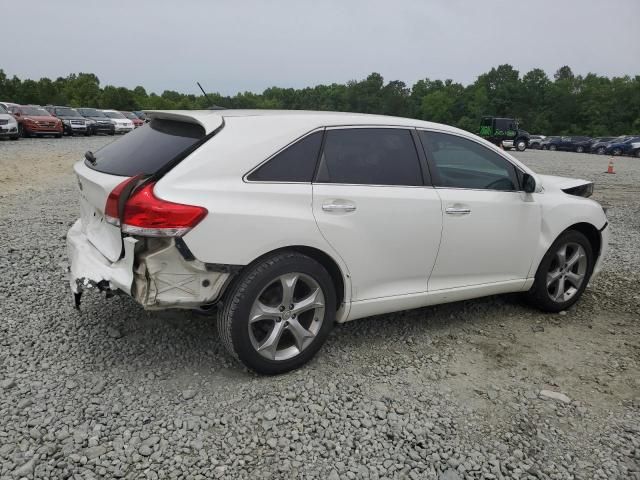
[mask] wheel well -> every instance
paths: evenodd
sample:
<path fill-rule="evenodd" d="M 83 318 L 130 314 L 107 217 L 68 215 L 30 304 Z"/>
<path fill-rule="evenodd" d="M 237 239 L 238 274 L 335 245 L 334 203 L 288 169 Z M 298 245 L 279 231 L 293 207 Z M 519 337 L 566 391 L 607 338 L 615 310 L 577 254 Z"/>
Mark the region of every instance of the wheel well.
<path fill-rule="evenodd" d="M 591 224 L 582 222 L 584 223 L 578 223 L 571 226 L 566 230 L 575 230 L 585 235 L 591 244 L 592 250 L 597 258 L 599 257 L 601 249 L 601 235 L 598 229 Z"/>
<path fill-rule="evenodd" d="M 279 252 L 288 250 L 297 252 L 307 256 L 313 259 L 322 265 L 326 269 L 330 276 L 336 292 L 336 304 L 339 309 L 345 298 L 345 286 L 343 274 L 339 266 L 329 255 L 322 251 L 313 247 L 295 245 L 277 249 L 266 253 L 253 261 L 251 264 L 255 263 L 264 257 Z"/>
<path fill-rule="evenodd" d="M 297 251 L 312 258 L 322 265 L 327 271 L 331 277 L 335 288 L 336 296 L 336 304 L 339 309 L 344 300 L 345 287 L 343 274 L 340 268 L 332 258 L 324 252 L 316 248 L 304 246 L 294 246 L 286 248 Z"/>

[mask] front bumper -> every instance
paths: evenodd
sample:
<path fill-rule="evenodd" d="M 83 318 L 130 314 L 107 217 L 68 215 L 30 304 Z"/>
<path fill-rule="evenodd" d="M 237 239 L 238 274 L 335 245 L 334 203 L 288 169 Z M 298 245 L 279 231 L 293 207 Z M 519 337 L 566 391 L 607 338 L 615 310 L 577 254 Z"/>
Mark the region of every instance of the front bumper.
<path fill-rule="evenodd" d="M 18 129 L 17 124 L 9 124 L 5 125 L 1 125 L 0 128 L 0 137 L 12 137 L 18 135 Z"/>
<path fill-rule="evenodd" d="M 218 269 L 197 260 L 187 260 L 180 254 L 173 239 L 151 239 L 128 237 L 123 238 L 124 254 L 118 261 L 112 262 L 102 255 L 98 249 L 91 243 L 82 228 L 82 220 L 77 220 L 67 234 L 67 247 L 69 259 L 69 280 L 71 289 L 74 294 L 80 294 L 85 290 L 93 288 L 114 293 L 123 293 L 131 296 L 146 309 L 186 308 L 193 309 L 217 301 L 225 288 L 231 275 L 229 271 Z"/>
<path fill-rule="evenodd" d="M 133 130 L 134 128 L 134 127 L 122 125 L 116 125 L 115 127 L 115 131 L 118 133 L 127 133 Z"/>

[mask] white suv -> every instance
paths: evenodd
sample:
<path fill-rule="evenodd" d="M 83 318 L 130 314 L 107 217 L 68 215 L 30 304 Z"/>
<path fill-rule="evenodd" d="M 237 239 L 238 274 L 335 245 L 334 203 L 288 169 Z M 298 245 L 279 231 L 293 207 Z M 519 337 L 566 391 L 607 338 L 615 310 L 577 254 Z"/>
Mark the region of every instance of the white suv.
<path fill-rule="evenodd" d="M 319 350 L 334 323 L 394 311 L 508 292 L 523 292 L 538 308 L 557 312 L 577 302 L 592 275 L 598 271 L 607 248 L 609 229 L 603 208 L 588 198 L 594 185 L 581 180 L 538 175 L 506 153 L 473 134 L 447 126 L 403 118 L 326 112 L 221 110 L 217 111 L 148 111 L 151 123 L 93 153 L 74 166 L 80 189 L 81 217 L 68 232 L 71 286 L 79 306 L 80 295 L 86 287 L 130 295 L 146 309 L 218 307 L 218 333 L 230 353 L 252 369 L 264 373 L 282 373 L 304 364 Z"/>

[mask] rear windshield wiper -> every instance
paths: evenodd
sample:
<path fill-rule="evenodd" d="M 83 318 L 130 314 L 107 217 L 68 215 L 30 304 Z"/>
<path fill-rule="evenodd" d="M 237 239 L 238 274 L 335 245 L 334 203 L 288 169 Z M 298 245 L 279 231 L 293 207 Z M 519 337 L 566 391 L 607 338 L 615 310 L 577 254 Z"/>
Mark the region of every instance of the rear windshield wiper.
<path fill-rule="evenodd" d="M 96 157 L 95 156 L 92 151 L 86 151 L 84 157 L 85 155 L 85 159 L 89 161 L 92 165 L 95 165 L 97 161 Z"/>

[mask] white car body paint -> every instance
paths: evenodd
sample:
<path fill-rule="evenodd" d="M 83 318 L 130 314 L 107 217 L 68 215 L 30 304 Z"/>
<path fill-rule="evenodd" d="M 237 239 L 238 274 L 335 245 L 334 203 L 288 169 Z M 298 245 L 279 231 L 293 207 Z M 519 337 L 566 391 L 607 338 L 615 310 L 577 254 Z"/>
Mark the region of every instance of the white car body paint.
<path fill-rule="evenodd" d="M 140 257 L 148 273 L 136 272 L 135 289 L 119 287 L 126 252 L 118 251 L 119 234 L 102 221 L 107 194 L 124 178 L 95 171 L 80 162 L 74 168 L 83 187 L 83 217 L 70 234 L 72 286 L 84 277 L 97 284 L 102 278 L 137 299 L 145 308 L 192 307 L 219 299 L 229 277 L 206 269 L 206 265 L 246 266 L 268 252 L 289 247 L 304 247 L 319 250 L 332 259 L 341 272 L 344 285 L 343 302 L 336 318 L 341 322 L 376 314 L 502 293 L 524 291 L 531 287 L 538 264 L 554 240 L 568 227 L 583 222 L 601 230 L 608 224 L 601 206 L 592 200 L 564 193 L 562 189 L 589 183 L 581 180 L 538 175 L 504 151 L 470 133 L 443 125 L 403 118 L 330 112 L 217 110 L 213 111 L 145 111 L 151 117 L 202 124 L 207 134 L 218 132 L 164 175 L 154 187 L 154 194 L 164 200 L 207 208 L 209 214 L 182 239 L 197 261 L 188 266 L 177 253 L 165 249 L 154 264 Z M 482 144 L 535 178 L 537 187 L 534 193 L 444 188 L 246 181 L 246 175 L 285 147 L 316 129 L 368 126 L 419 129 L 455 134 Z M 160 287 L 164 273 L 182 277 L 190 286 L 187 293 Z M 353 204 L 355 211 L 337 213 L 325 210 L 322 206 L 334 202 Z M 605 227 L 595 273 L 599 270 L 607 248 L 609 229 Z M 467 208 L 471 213 L 459 216 L 446 214 L 447 208 Z M 91 261 L 77 260 L 85 255 L 100 257 Z M 209 288 L 195 288 L 205 280 L 209 280 Z M 111 266 L 115 273 L 104 272 Z"/>

